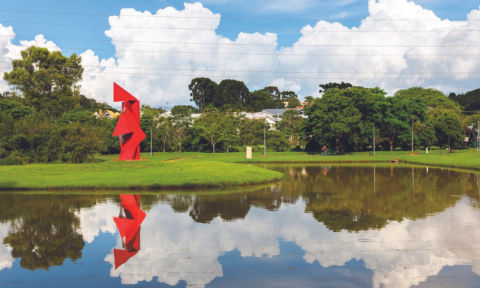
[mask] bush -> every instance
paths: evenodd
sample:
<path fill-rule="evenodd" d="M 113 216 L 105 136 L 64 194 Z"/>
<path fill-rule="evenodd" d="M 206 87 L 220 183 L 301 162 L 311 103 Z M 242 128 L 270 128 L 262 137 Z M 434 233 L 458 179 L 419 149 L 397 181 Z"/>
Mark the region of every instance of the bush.
<path fill-rule="evenodd" d="M 305 151 L 310 152 L 320 152 L 321 150 L 321 146 L 314 138 L 307 143 L 305 147 Z"/>
<path fill-rule="evenodd" d="M 300 152 L 304 150 L 299 146 L 294 147 L 296 148 L 291 149 L 291 151 L 296 152 Z"/>

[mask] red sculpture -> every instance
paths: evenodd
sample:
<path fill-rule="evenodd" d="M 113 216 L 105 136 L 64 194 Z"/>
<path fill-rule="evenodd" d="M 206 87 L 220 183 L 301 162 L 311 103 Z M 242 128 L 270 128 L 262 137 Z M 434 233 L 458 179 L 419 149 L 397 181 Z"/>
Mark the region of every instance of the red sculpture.
<path fill-rule="evenodd" d="M 114 249 L 115 269 L 128 261 L 132 257 L 137 254 L 140 249 L 140 231 L 141 225 L 146 216 L 146 213 L 140 209 L 140 195 L 120 195 L 121 201 L 120 213 L 119 217 L 113 217 L 115 223 L 118 229 L 122 239 L 122 245 L 124 249 Z"/>
<path fill-rule="evenodd" d="M 119 136 L 121 149 L 119 160 L 140 160 L 140 143 L 146 136 L 140 126 L 140 102 L 133 96 L 125 90 L 115 83 L 114 84 L 114 102 L 118 102 L 122 101 L 122 108 L 119 119 L 112 136 Z"/>

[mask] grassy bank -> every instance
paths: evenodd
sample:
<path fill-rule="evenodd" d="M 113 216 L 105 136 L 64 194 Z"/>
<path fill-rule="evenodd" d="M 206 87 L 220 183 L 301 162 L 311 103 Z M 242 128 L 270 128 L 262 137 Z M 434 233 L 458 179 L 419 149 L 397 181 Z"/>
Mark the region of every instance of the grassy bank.
<path fill-rule="evenodd" d="M 470 149 L 466 150 L 458 150 L 454 153 L 449 153 L 444 150 L 442 156 L 439 150 L 431 150 L 427 156 L 424 150 L 415 152 L 419 154 L 412 155 L 412 151 L 377 151 L 375 156 L 370 152 L 360 152 L 348 153 L 341 155 L 326 156 L 314 155 L 310 155 L 306 153 L 298 152 L 269 152 L 266 157 L 262 157 L 262 153 L 254 153 L 254 159 L 245 159 L 244 153 L 231 153 L 231 155 L 223 154 L 217 154 L 210 159 L 225 162 L 248 163 L 364 163 L 387 162 L 392 159 L 397 159 L 404 163 L 427 165 L 478 170 L 480 170 L 480 153 L 476 153 L 476 149 Z"/>
<path fill-rule="evenodd" d="M 163 154 L 156 154 L 155 157 L 140 161 L 114 161 L 112 157 L 104 157 L 102 163 L 80 164 L 39 164 L 20 166 L 0 166 L 0 190 L 25 190 L 98 189 L 158 189 L 205 188 L 259 184 L 279 180 L 283 177 L 281 173 L 247 165 L 238 164 L 215 161 L 209 157 L 198 157 L 191 155 Z"/>
<path fill-rule="evenodd" d="M 375 156 L 370 152 L 349 153 L 342 155 L 329 156 L 311 155 L 300 152 L 269 152 L 267 156 L 263 157 L 262 153 L 254 153 L 254 159 L 245 159 L 245 153 L 154 153 L 153 157 L 146 153 L 141 155 L 145 160 L 132 162 L 116 161 L 116 156 L 100 156 L 101 162 L 88 164 L 39 164 L 20 166 L 0 166 L 0 190 L 103 189 L 158 189 L 207 188 L 258 184 L 279 180 L 284 176 L 280 173 L 244 164 L 251 163 L 363 163 L 382 162 L 386 163 L 391 159 L 398 159 L 402 162 L 407 163 L 467 169 L 480 170 L 480 153 L 476 153 L 475 149 L 440 154 L 440 150 L 432 150 L 427 156 L 424 150 L 413 156 L 410 151 L 396 151 L 392 152 L 382 151 L 377 152 Z"/>

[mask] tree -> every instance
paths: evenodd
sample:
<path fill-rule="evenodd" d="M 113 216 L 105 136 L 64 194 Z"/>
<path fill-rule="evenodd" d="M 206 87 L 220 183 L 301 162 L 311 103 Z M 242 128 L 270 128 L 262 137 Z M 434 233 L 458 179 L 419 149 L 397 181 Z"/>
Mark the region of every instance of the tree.
<path fill-rule="evenodd" d="M 225 105 L 229 105 L 233 108 L 244 108 L 249 101 L 249 91 L 246 85 L 242 81 L 227 79 L 221 81 L 216 92 L 214 96 L 213 103 L 216 107 L 221 107 Z"/>
<path fill-rule="evenodd" d="M 460 122 L 457 116 L 453 113 L 446 111 L 438 111 L 433 117 L 433 121 L 435 129 L 436 135 L 440 145 L 445 145 L 450 150 L 452 144 L 454 145 L 460 142 L 462 137 L 462 131 Z"/>
<path fill-rule="evenodd" d="M 412 115 L 415 121 L 424 121 L 426 117 L 426 109 L 424 100 L 421 98 L 411 98 L 403 99 L 397 96 L 386 98 L 386 104 L 383 110 L 382 121 L 380 125 L 381 136 L 388 140 L 390 151 L 393 151 L 399 139 L 399 136 L 404 135 L 407 140 L 411 134 L 411 127 Z"/>
<path fill-rule="evenodd" d="M 304 100 L 304 106 L 307 106 L 308 107 L 312 105 L 315 100 L 316 99 L 312 96 L 306 96 Z"/>
<path fill-rule="evenodd" d="M 213 153 L 215 153 L 215 147 L 217 143 L 228 138 L 232 134 L 236 134 L 235 126 L 232 126 L 233 122 L 229 121 L 228 116 L 224 113 L 216 113 L 212 111 L 208 111 L 210 112 L 203 113 L 200 117 L 196 119 L 194 124 L 200 131 L 200 136 L 207 140 L 211 144 L 213 149 Z"/>
<path fill-rule="evenodd" d="M 59 144 L 61 148 L 60 156 L 63 161 L 74 163 L 81 163 L 89 161 L 92 162 L 95 155 L 102 147 L 104 143 L 102 138 L 103 130 L 96 129 L 95 127 L 79 123 L 69 123 L 59 129 Z"/>
<path fill-rule="evenodd" d="M 163 152 L 165 153 L 166 148 L 166 144 L 171 133 L 172 133 L 173 125 L 171 121 L 168 117 L 159 117 L 157 121 L 156 122 L 156 133 L 155 133 L 159 138 L 161 142 L 163 145 Z"/>
<path fill-rule="evenodd" d="M 428 113 L 433 113 L 434 110 L 439 109 L 449 109 L 457 111 L 461 111 L 461 108 L 459 104 L 445 96 L 441 91 L 431 88 L 412 87 L 412 88 L 400 90 L 395 93 L 395 96 L 402 98 L 400 99 L 416 98 L 420 98 L 424 100 L 428 110 Z"/>
<path fill-rule="evenodd" d="M 242 140 L 242 144 L 246 146 L 263 145 L 264 133 L 264 128 L 268 129 L 269 126 L 264 119 L 258 120 L 260 119 L 242 119 L 239 127 L 241 140 Z"/>
<path fill-rule="evenodd" d="M 287 140 L 282 132 L 274 130 L 270 131 L 268 131 L 267 137 L 266 144 L 268 151 L 283 152 L 287 151 L 290 145 L 290 144 Z"/>
<path fill-rule="evenodd" d="M 283 108 L 285 107 L 283 103 L 281 93 L 277 87 L 273 86 L 268 86 L 260 90 L 267 92 L 270 96 L 271 101 L 271 106 L 267 108 Z"/>
<path fill-rule="evenodd" d="M 275 100 L 272 99 L 271 94 L 266 91 L 262 90 L 258 90 L 251 93 L 250 94 L 249 100 L 247 104 L 247 111 L 251 112 L 260 111 L 263 109 L 275 108 L 276 107 Z"/>
<path fill-rule="evenodd" d="M 180 114 L 184 115 L 188 114 L 189 115 L 193 113 L 199 113 L 199 109 L 196 108 L 190 105 L 177 105 L 172 108 L 170 112 L 171 112 L 172 115 L 177 114 L 175 115 L 180 115 Z"/>
<path fill-rule="evenodd" d="M 305 133 L 313 136 L 317 141 L 334 145 L 336 152 L 344 151 L 348 142 L 348 135 L 352 132 L 357 129 L 361 118 L 361 114 L 354 104 L 350 97 L 345 96 L 344 91 L 337 89 L 330 89 L 321 98 L 314 102 L 312 106 L 307 112 L 309 117 L 305 124 Z"/>
<path fill-rule="evenodd" d="M 292 109 L 288 109 L 283 113 L 281 121 L 277 123 L 277 128 L 286 132 L 289 136 L 291 143 L 292 147 L 295 147 L 297 144 L 296 133 L 300 132 L 298 131 L 302 121 L 302 118 L 300 117 L 300 113 L 298 110 Z"/>
<path fill-rule="evenodd" d="M 189 100 L 194 102 L 200 109 L 200 113 L 203 113 L 204 108 L 212 102 L 215 94 L 218 87 L 218 84 L 208 78 L 194 78 L 188 87 L 191 92 L 189 96 L 193 97 Z"/>
<path fill-rule="evenodd" d="M 182 151 L 182 147 L 187 137 L 192 121 L 191 116 L 188 109 L 178 109 L 176 110 L 172 109 L 171 119 L 172 125 L 172 132 L 171 136 L 173 141 L 175 142 L 179 149 L 180 154 Z"/>
<path fill-rule="evenodd" d="M 335 83 L 320 84 L 319 87 L 323 89 L 319 89 L 319 93 L 323 93 L 330 89 L 336 88 L 341 90 L 345 90 L 353 87 L 353 85 L 349 83 L 343 83 L 345 82 L 337 83 L 333 82 Z"/>
<path fill-rule="evenodd" d="M 74 54 L 67 58 L 60 51 L 52 52 L 45 48 L 32 46 L 21 52 L 22 59 L 12 61 L 13 69 L 11 72 L 4 72 L 4 78 L 8 84 L 19 90 L 24 98 L 25 102 L 29 105 L 51 117 L 57 117 L 66 112 L 78 106 L 80 96 L 78 83 L 82 78 L 83 68 L 81 65 L 81 57 Z"/>
<path fill-rule="evenodd" d="M 449 95 L 449 98 L 455 101 L 460 105 L 464 107 L 464 110 L 469 111 L 475 111 L 480 110 L 480 89 L 476 89 L 463 94 L 458 95 L 455 97 L 450 97 Z"/>

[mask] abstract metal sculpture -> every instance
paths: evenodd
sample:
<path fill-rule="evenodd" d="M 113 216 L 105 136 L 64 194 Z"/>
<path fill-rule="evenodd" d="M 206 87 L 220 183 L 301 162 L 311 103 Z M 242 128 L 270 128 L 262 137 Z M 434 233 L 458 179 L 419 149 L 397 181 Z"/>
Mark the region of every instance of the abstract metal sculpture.
<path fill-rule="evenodd" d="M 137 254 L 140 249 L 140 231 L 141 225 L 146 216 L 146 213 L 140 209 L 140 195 L 120 195 L 121 203 L 120 213 L 119 217 L 113 217 L 115 223 L 121 236 L 123 249 L 114 249 L 115 269 L 128 261 L 132 257 Z"/>
<path fill-rule="evenodd" d="M 125 90 L 115 83 L 114 84 L 114 102 L 122 102 L 122 108 L 119 119 L 112 136 L 119 136 L 121 149 L 119 160 L 140 160 L 140 143 L 146 136 L 140 126 L 140 101 Z"/>

